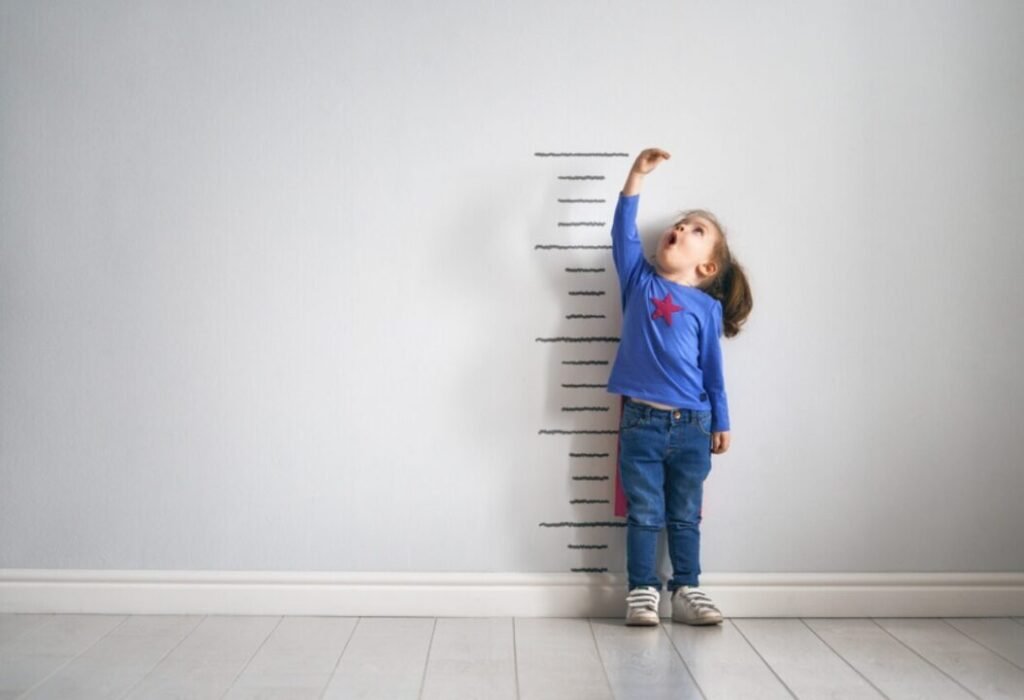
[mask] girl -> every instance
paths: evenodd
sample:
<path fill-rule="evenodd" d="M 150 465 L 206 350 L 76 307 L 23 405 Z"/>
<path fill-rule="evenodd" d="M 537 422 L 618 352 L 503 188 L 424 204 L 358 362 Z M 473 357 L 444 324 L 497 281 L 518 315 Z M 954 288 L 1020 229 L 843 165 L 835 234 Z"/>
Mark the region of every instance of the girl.
<path fill-rule="evenodd" d="M 730 445 L 729 418 L 719 336 L 735 337 L 753 307 L 745 272 L 731 255 L 723 231 L 716 218 L 706 210 L 691 210 L 662 234 L 653 263 L 646 261 L 635 221 L 643 178 L 671 154 L 651 147 L 638 154 L 619 197 L 612 225 L 613 256 L 620 283 L 623 314 L 621 339 L 606 390 L 622 395 L 617 483 L 628 501 L 627 538 L 627 625 L 657 625 L 662 580 L 657 576 L 655 557 L 658 534 L 667 522 L 669 551 L 674 575 L 668 583 L 672 601 L 672 620 L 692 624 L 720 624 L 722 613 L 699 587 L 699 544 L 703 483 L 711 469 L 711 455 L 724 453 Z"/>

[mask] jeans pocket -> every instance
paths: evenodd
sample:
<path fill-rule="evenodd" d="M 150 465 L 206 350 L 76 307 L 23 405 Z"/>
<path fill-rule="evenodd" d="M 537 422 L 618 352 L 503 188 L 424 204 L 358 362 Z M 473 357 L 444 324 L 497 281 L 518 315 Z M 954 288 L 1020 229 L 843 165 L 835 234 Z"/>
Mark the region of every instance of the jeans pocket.
<path fill-rule="evenodd" d="M 643 412 L 627 403 L 623 409 L 621 417 L 619 429 L 621 433 L 641 425 L 645 422 Z"/>
<path fill-rule="evenodd" d="M 700 411 L 696 413 L 697 421 L 696 420 L 697 425 L 703 434 L 707 436 L 711 436 L 712 432 L 711 428 L 712 418 L 710 411 Z"/>

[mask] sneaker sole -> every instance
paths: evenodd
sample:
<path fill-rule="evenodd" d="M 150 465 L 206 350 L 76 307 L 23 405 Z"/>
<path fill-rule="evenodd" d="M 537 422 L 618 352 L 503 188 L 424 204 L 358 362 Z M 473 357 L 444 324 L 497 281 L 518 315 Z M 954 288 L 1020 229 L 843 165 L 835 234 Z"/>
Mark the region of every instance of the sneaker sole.
<path fill-rule="evenodd" d="M 721 617 L 706 618 L 698 619 L 685 619 L 673 617 L 672 621 L 692 625 L 708 625 L 719 624 L 723 621 Z"/>
<path fill-rule="evenodd" d="M 626 620 L 625 624 L 628 626 L 656 626 L 660 623 L 660 619 L 635 618 Z"/>

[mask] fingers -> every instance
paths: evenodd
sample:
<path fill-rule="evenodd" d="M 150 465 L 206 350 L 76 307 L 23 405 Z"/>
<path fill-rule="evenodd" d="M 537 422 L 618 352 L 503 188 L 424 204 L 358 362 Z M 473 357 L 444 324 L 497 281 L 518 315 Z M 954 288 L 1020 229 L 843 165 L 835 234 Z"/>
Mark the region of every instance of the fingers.
<path fill-rule="evenodd" d="M 666 160 L 671 157 L 668 152 L 658 148 L 646 148 L 637 157 L 633 167 L 633 171 L 640 172 L 645 174 L 650 172 L 659 165 L 662 160 Z"/>
<path fill-rule="evenodd" d="M 728 449 L 730 440 L 728 434 L 723 432 L 716 432 L 712 434 L 712 453 L 717 454 L 724 453 Z"/>
<path fill-rule="evenodd" d="M 646 148 L 639 155 L 639 159 L 648 160 L 667 159 L 672 156 L 665 150 L 657 148 Z"/>

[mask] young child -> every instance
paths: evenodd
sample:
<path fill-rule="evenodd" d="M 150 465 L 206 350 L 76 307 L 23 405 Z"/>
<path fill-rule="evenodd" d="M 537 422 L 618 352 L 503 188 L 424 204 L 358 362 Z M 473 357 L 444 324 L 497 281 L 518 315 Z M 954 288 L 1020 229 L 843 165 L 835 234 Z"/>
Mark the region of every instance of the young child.
<path fill-rule="evenodd" d="M 623 395 L 619 437 L 618 478 L 628 503 L 627 536 L 627 625 L 659 625 L 658 608 L 662 583 L 656 572 L 656 541 L 666 522 L 673 576 L 667 585 L 672 597 L 672 620 L 696 625 L 721 623 L 722 614 L 699 586 L 699 545 L 703 483 L 711 469 L 711 454 L 725 453 L 730 443 L 728 410 L 719 338 L 736 336 L 753 307 L 745 272 L 731 255 L 721 226 L 711 213 L 701 209 L 689 211 L 661 235 L 653 265 L 645 259 L 635 220 L 643 178 L 671 154 L 651 147 L 638 154 L 619 196 L 612 227 L 613 256 L 620 283 L 623 314 L 621 339 L 606 390 Z"/>

